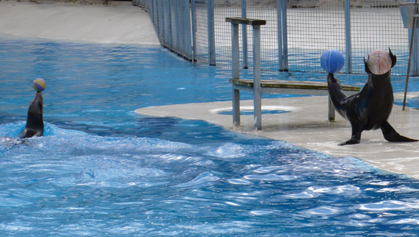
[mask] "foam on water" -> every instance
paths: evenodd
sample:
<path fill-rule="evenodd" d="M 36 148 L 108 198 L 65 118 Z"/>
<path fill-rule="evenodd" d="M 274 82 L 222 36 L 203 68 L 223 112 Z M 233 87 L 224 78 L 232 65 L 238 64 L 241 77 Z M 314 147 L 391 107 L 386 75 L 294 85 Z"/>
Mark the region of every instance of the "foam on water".
<path fill-rule="evenodd" d="M 103 235 L 107 233 L 117 233 L 128 236 L 133 234 L 170 235 L 174 233 L 178 235 L 192 234 L 199 235 L 268 235 L 277 233 L 279 225 L 282 233 L 297 236 L 309 236 L 316 228 L 322 228 L 322 233 L 360 231 L 364 233 L 392 233 L 393 226 L 408 226 L 415 231 L 417 219 L 410 217 L 419 214 L 417 196 L 419 185 L 416 181 L 359 169 L 353 158 L 334 158 L 294 147 L 284 142 L 264 139 L 244 139 L 240 141 L 220 141 L 203 146 L 189 143 L 169 141 L 157 138 L 100 136 L 80 131 L 63 129 L 47 122 L 45 137 L 27 139 L 25 143 L 15 143 L 11 140 L 1 142 L 0 182 L 1 232 L 40 235 Z M 24 127 L 23 121 L 0 125 L 1 136 L 12 136 Z M 413 233 L 408 229 L 404 233 Z M 232 151 L 237 154 L 233 158 Z"/>

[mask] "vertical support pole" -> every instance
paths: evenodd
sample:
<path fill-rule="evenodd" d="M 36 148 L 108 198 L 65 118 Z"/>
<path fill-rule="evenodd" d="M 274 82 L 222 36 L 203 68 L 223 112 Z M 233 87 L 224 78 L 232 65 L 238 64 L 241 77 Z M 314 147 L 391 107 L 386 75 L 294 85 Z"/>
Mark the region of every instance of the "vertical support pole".
<path fill-rule="evenodd" d="M 419 33 L 417 28 L 414 29 L 409 29 L 410 35 L 412 31 L 413 30 L 415 30 L 413 42 L 412 61 L 412 63 L 411 68 L 412 66 L 411 73 L 412 71 L 411 75 L 414 76 L 419 76 L 419 66 L 418 68 L 419 62 L 419 41 L 418 43 L 419 37 Z M 410 40 L 410 37 L 409 38 Z"/>
<path fill-rule="evenodd" d="M 164 33 L 164 22 L 163 15 L 164 13 L 163 2 L 162 0 L 158 0 L 158 6 L 157 4 L 158 12 L 158 16 L 157 14 L 158 21 L 157 21 L 158 26 L 159 38 L 162 45 L 165 46 Z"/>
<path fill-rule="evenodd" d="M 254 126 L 257 130 L 261 130 L 262 128 L 261 119 L 262 121 L 261 112 L 261 77 L 260 54 L 260 25 L 254 25 L 253 28 L 253 66 L 254 86 L 253 90 L 254 98 Z"/>
<path fill-rule="evenodd" d="M 410 75 L 415 76 L 419 76 L 419 31 L 415 26 L 415 28 L 413 43 L 414 41 L 413 46 L 411 57 L 411 71 Z M 411 37 L 413 30 L 411 27 L 408 31 L 409 33 L 408 38 L 409 36 L 409 46 L 411 43 Z M 408 2 L 417 3 L 413 0 L 409 0 Z M 418 18 L 414 18 L 414 20 L 416 19 L 416 26 L 417 24 Z M 415 10 L 415 14 L 417 14 L 416 12 L 416 8 Z"/>
<path fill-rule="evenodd" d="M 283 51 L 282 32 L 282 19 L 281 21 L 282 13 L 282 0 L 277 0 L 277 27 L 278 51 L 278 68 L 280 72 L 283 68 Z"/>
<path fill-rule="evenodd" d="M 153 20 L 154 24 L 157 34 L 157 35 L 159 38 L 160 43 L 162 43 L 162 42 L 159 36 L 159 31 L 158 14 L 158 0 L 153 0 Z"/>
<path fill-rule="evenodd" d="M 240 59 L 239 50 L 239 28 L 238 24 L 234 23 L 231 23 L 231 28 L 232 36 L 231 34 L 232 46 L 232 75 L 233 79 L 239 79 L 239 69 L 240 65 L 239 63 Z M 236 126 L 240 125 L 240 91 L 234 88 L 234 85 L 233 87 L 233 96 L 232 100 L 233 112 L 233 124 Z"/>
<path fill-rule="evenodd" d="M 165 20 L 165 32 L 166 44 L 170 47 L 171 51 L 173 49 L 172 40 L 172 28 L 171 15 L 170 0 L 169 1 L 165 1 L 165 12 L 166 16 L 164 16 Z"/>
<path fill-rule="evenodd" d="M 247 26 L 244 24 L 242 24 L 242 39 L 243 57 L 243 68 L 248 69 L 248 50 L 247 31 Z M 246 10 L 246 0 L 241 0 L 241 4 L 242 18 L 246 18 L 247 15 Z"/>
<path fill-rule="evenodd" d="M 196 14 L 196 9 L 195 0 L 191 0 L 191 6 L 192 30 L 191 28 L 192 34 L 192 62 L 193 64 L 196 60 L 197 49 L 196 44 L 196 33 L 197 29 Z"/>
<path fill-rule="evenodd" d="M 167 6 L 167 32 L 167 42 L 170 46 L 170 49 L 173 50 L 173 41 L 172 37 L 173 37 L 172 27 L 172 23 L 171 19 L 172 17 L 171 12 L 170 1 L 168 1 L 166 2 Z"/>
<path fill-rule="evenodd" d="M 328 119 L 330 122 L 335 121 L 335 109 L 330 97 L 330 94 L 328 97 Z"/>
<path fill-rule="evenodd" d="M 346 57 L 345 61 L 347 73 L 352 73 L 352 61 L 351 42 L 351 37 L 350 18 L 350 0 L 345 0 L 344 4 L 345 6 L 345 33 L 346 53 Z"/>
<path fill-rule="evenodd" d="M 182 9 L 184 22 L 183 21 L 184 33 L 184 49 L 186 57 L 190 60 L 192 60 L 193 55 L 192 48 L 192 36 L 191 17 L 191 3 L 187 0 L 183 0 L 183 11 Z"/>
<path fill-rule="evenodd" d="M 241 121 L 240 120 L 240 90 L 234 88 L 234 85 L 233 87 L 233 106 L 233 125 L 235 126 L 239 126 Z"/>
<path fill-rule="evenodd" d="M 211 66 L 215 66 L 216 64 L 215 45 L 215 38 L 214 19 L 214 0 L 207 0 L 207 8 L 208 28 L 208 38 L 209 58 L 209 62 Z"/>
<path fill-rule="evenodd" d="M 184 12 L 184 5 L 182 0 L 177 0 L 178 10 L 177 12 L 178 16 L 177 15 L 178 23 L 178 28 L 180 31 L 178 35 L 179 35 L 179 49 L 181 53 L 182 56 L 186 55 L 185 44 L 185 32 L 184 17 L 185 19 Z"/>
<path fill-rule="evenodd" d="M 232 40 L 232 75 L 233 79 L 239 79 L 239 69 L 240 65 L 239 45 L 239 31 L 238 24 L 234 23 L 231 24 L 232 30 L 232 36 L 231 34 Z"/>
<path fill-rule="evenodd" d="M 282 0 L 282 15 L 281 13 L 282 19 L 282 32 L 283 50 L 283 69 L 280 71 L 288 71 L 288 61 L 287 34 L 287 2 L 286 0 Z"/>
<path fill-rule="evenodd" d="M 181 44 L 180 43 L 180 35 L 179 18 L 179 8 L 177 0 L 172 0 L 171 3 L 174 10 L 173 12 L 174 14 L 174 26 L 175 32 L 173 32 L 175 36 L 176 40 L 175 39 L 175 44 L 174 49 L 175 47 L 177 53 L 179 49 Z"/>

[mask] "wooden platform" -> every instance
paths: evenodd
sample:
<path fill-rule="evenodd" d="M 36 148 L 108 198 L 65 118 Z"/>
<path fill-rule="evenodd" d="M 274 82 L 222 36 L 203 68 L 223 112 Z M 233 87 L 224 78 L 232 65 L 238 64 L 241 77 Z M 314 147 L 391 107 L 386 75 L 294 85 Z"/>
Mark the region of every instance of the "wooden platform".
<path fill-rule="evenodd" d="M 329 95 L 327 82 L 321 82 L 299 81 L 264 80 L 261 80 L 260 49 L 260 26 L 266 24 L 266 20 L 243 18 L 227 17 L 225 22 L 230 22 L 232 27 L 232 78 L 230 82 L 232 85 L 232 89 L 233 124 L 236 126 L 240 126 L 240 90 L 249 91 L 253 92 L 254 102 L 254 127 L 258 130 L 262 130 L 262 110 L 261 93 L 293 94 L 314 95 Z M 240 66 L 239 35 L 238 24 L 248 25 L 251 25 L 253 30 L 253 79 L 240 79 L 240 74 L 239 70 Z M 342 85 L 343 89 L 348 95 L 358 93 L 361 88 L 356 86 Z M 329 121 L 335 121 L 335 110 L 329 98 L 328 107 L 328 117 Z"/>
<path fill-rule="evenodd" d="M 285 94 L 319 95 L 329 95 L 327 82 L 294 81 L 270 80 L 261 80 L 260 93 Z M 230 83 L 232 84 L 233 92 L 233 112 L 236 116 L 233 121 L 236 125 L 240 125 L 240 95 L 239 90 L 254 92 L 254 81 L 251 79 L 230 79 Z M 355 94 L 359 92 L 361 88 L 357 86 L 353 86 L 342 84 L 343 90 L 349 95 Z M 335 110 L 333 105 L 329 99 L 328 108 L 328 121 L 335 121 Z M 261 101 L 255 106 L 261 107 Z M 261 118 L 261 114 L 257 117 Z"/>
<path fill-rule="evenodd" d="M 275 90 L 270 90 L 264 93 L 275 93 L 275 92 L 279 93 L 290 92 L 289 90 L 298 90 L 296 94 L 307 94 L 307 92 L 299 90 L 310 90 L 319 91 L 319 94 L 324 95 L 328 95 L 328 86 L 326 82 L 321 82 L 299 81 L 293 81 L 271 80 L 261 80 L 262 94 L 264 91 L 264 89 L 277 89 Z M 249 92 L 253 90 L 254 83 L 252 79 L 230 79 L 230 83 L 237 86 L 247 87 Z M 343 90 L 349 92 L 359 92 L 361 88 L 357 86 L 353 86 L 342 84 Z M 245 90 L 247 88 L 241 88 Z M 283 88 L 285 90 L 279 90 Z M 294 92 L 289 94 L 295 94 Z"/>

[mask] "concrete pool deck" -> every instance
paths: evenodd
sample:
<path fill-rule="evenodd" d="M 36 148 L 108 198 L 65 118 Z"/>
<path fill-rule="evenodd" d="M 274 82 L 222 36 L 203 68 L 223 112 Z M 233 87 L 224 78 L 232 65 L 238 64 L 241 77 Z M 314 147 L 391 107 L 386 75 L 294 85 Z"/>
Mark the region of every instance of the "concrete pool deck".
<path fill-rule="evenodd" d="M 99 43 L 126 44 L 137 44 L 160 45 L 151 20 L 147 12 L 139 7 L 133 6 L 131 2 L 113 2 L 113 5 L 82 5 L 74 4 L 70 2 L 66 3 L 61 2 L 37 4 L 32 2 L 0 1 L 0 36 L 6 36 L 69 41 Z"/>
<path fill-rule="evenodd" d="M 356 157 L 380 169 L 399 174 L 403 174 L 419 179 L 419 143 L 389 143 L 383 137 L 381 130 L 363 131 L 361 144 L 349 146 L 338 146 L 339 143 L 348 140 L 352 134 L 350 124 L 337 114 L 335 122 L 328 122 L 327 117 L 327 96 L 306 97 L 271 99 L 262 99 L 262 109 L 268 109 L 287 110 L 292 112 L 262 115 L 262 131 L 256 131 L 253 127 L 253 114 L 247 115 L 241 115 L 241 125 L 234 127 L 232 121 L 232 115 L 223 115 L 218 112 L 231 111 L 232 101 L 207 103 L 170 105 L 137 109 L 136 113 L 152 116 L 165 117 L 176 117 L 184 119 L 192 119 L 201 120 L 220 125 L 230 130 L 245 134 L 259 136 L 288 142 L 296 146 L 324 153 L 336 157 Z M 413 138 L 419 139 L 419 111 L 408 108 L 403 112 L 401 106 L 395 106 L 388 122 L 401 134 Z M 253 100 L 241 101 L 241 109 L 253 109 Z M 396 99 L 402 95 L 395 94 Z"/>

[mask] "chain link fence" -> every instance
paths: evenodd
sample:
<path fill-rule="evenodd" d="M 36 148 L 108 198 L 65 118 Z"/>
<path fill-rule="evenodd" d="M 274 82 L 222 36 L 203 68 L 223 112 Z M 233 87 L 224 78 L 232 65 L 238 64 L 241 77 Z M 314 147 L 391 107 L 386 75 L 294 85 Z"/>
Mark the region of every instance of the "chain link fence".
<path fill-rule="evenodd" d="M 407 65 L 409 50 L 409 29 L 404 28 L 398 4 L 408 1 L 396 0 L 134 0 L 136 5 L 147 8 L 154 23 L 160 39 L 164 46 L 178 53 L 192 61 L 225 67 L 231 67 L 231 24 L 224 21 L 226 17 L 243 17 L 267 20 L 267 24 L 261 27 L 261 57 L 262 69 L 264 73 L 275 73 L 282 71 L 322 72 L 320 65 L 320 56 L 325 50 L 336 49 L 344 53 L 346 64 L 342 72 L 351 73 L 364 73 L 363 58 L 372 50 L 390 48 L 398 57 L 398 65 L 391 71 L 395 74 L 405 75 L 407 71 Z M 240 28 L 240 34 L 242 38 L 240 46 L 242 68 L 252 68 L 252 41 L 251 26 Z M 414 60 L 413 65 L 419 64 Z"/>

